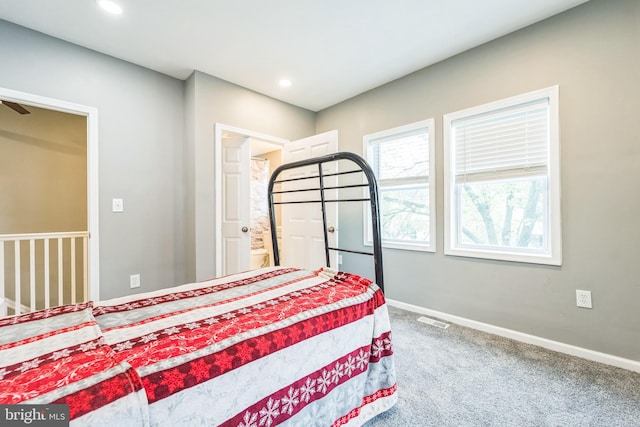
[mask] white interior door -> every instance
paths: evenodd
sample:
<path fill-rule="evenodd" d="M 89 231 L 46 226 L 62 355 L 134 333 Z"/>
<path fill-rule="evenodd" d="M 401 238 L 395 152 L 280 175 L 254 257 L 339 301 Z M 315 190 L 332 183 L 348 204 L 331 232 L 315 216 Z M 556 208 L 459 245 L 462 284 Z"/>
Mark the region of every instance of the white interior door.
<path fill-rule="evenodd" d="M 248 197 L 250 190 L 250 145 L 247 138 L 223 139 L 221 156 L 222 164 L 222 217 L 221 221 L 222 229 L 222 275 L 228 275 L 250 269 L 250 202 Z"/>
<path fill-rule="evenodd" d="M 282 205 L 282 238 L 281 265 L 307 269 L 316 269 L 326 265 L 322 212 L 320 203 Z M 338 152 L 338 130 L 328 132 L 284 144 L 282 155 L 283 164 Z M 326 203 L 326 209 L 329 246 L 336 247 L 338 239 L 337 227 L 338 209 L 337 203 Z M 318 167 L 316 165 L 292 171 L 286 171 L 281 178 L 288 179 L 319 175 Z M 281 185 L 283 190 L 290 190 L 319 185 L 318 179 L 297 181 Z M 298 200 L 319 200 L 320 196 L 319 191 L 294 193 L 295 196 L 283 196 L 283 202 L 292 197 Z M 323 174 L 337 173 L 337 164 L 333 162 L 323 166 Z M 338 269 L 338 253 L 330 250 L 330 266 Z M 337 176 L 324 178 L 325 187 L 337 185 Z M 326 199 L 335 199 L 337 190 L 329 190 L 325 192 Z"/>

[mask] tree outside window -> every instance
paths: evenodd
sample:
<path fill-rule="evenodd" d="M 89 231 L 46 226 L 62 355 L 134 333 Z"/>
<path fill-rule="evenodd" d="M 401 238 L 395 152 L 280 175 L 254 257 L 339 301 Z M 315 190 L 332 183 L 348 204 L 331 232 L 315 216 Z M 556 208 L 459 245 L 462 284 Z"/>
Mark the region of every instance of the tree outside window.
<path fill-rule="evenodd" d="M 433 205 L 434 195 L 431 188 L 433 172 L 433 119 L 364 136 L 365 152 L 377 178 L 379 188 L 382 236 L 384 247 L 429 251 L 434 250 L 435 245 L 433 232 L 435 224 L 431 209 Z"/>
<path fill-rule="evenodd" d="M 445 151 L 445 254 L 557 265 L 561 263 L 560 220 L 558 115 L 558 87 L 542 90 L 450 114 L 444 115 Z"/>

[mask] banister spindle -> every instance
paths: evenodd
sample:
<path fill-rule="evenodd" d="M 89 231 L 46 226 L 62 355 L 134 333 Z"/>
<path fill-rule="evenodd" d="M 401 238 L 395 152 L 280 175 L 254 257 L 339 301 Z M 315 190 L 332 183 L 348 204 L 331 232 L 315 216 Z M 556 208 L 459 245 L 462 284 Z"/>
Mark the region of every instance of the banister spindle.
<path fill-rule="evenodd" d="M 88 286 L 88 239 L 86 235 L 83 238 L 83 301 L 89 301 Z"/>
<path fill-rule="evenodd" d="M 63 249 L 62 238 L 57 238 L 58 244 L 58 298 L 57 305 L 63 305 Z"/>
<path fill-rule="evenodd" d="M 15 255 L 14 253 L 15 263 L 14 267 L 15 277 L 15 314 L 17 315 L 21 314 L 21 276 L 20 278 L 21 271 L 20 267 L 21 263 L 20 256 L 20 240 L 16 240 L 14 243 L 14 247 Z"/>
<path fill-rule="evenodd" d="M 74 304 L 76 303 L 76 239 L 73 237 L 69 239 L 70 241 L 70 254 L 71 260 L 70 258 L 71 290 L 71 303 Z"/>
<path fill-rule="evenodd" d="M 29 287 L 30 295 L 29 293 L 30 308 L 30 312 L 36 311 L 36 288 L 35 265 L 35 240 L 30 238 L 29 243 L 29 274 L 30 272 L 29 282 L 30 286 Z"/>
<path fill-rule="evenodd" d="M 44 264 L 44 291 L 45 297 L 44 299 L 45 309 L 50 307 L 50 280 L 49 276 L 50 272 L 50 263 L 49 238 L 44 238 L 44 247 L 43 258 Z"/>

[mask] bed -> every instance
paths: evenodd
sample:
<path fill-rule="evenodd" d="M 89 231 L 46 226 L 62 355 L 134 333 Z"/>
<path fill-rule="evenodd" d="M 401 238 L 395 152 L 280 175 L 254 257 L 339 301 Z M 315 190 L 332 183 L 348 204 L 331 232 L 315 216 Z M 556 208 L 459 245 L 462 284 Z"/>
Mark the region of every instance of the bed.
<path fill-rule="evenodd" d="M 273 210 L 273 185 L 282 171 L 318 163 L 320 177 L 324 161 L 349 160 L 365 175 L 369 196 L 347 201 L 371 201 L 376 243 L 371 253 L 331 248 L 373 256 L 376 275 L 375 282 L 360 276 L 335 270 L 331 265 L 309 270 L 279 266 L 277 239 L 273 239 L 275 266 L 196 283 L 105 301 L 73 304 L 0 319 L 0 404 L 35 404 L 43 415 L 56 405 L 67 405 L 71 426 L 165 426 L 169 425 L 261 427 L 266 426 L 358 426 L 394 405 L 397 395 L 390 326 L 384 297 L 375 180 L 365 161 L 351 153 L 341 153 L 282 166 L 275 171 L 270 186 L 270 202 Z M 24 411 L 14 416 L 40 416 Z"/>

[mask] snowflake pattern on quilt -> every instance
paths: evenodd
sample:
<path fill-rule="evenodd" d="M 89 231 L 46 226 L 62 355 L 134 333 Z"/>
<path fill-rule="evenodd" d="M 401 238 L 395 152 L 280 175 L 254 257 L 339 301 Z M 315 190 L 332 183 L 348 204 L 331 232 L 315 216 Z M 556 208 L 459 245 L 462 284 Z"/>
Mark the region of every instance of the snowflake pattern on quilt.
<path fill-rule="evenodd" d="M 386 333 L 373 341 L 371 348 L 376 349 L 374 354 L 365 348 L 359 349 L 316 372 L 311 374 L 292 385 L 270 396 L 268 400 L 259 402 L 240 415 L 223 424 L 226 426 L 249 427 L 270 427 L 281 423 L 298 412 L 308 404 L 327 395 L 346 381 L 367 371 L 370 363 L 379 361 L 383 357 L 391 355 L 392 351 L 390 333 Z"/>
<path fill-rule="evenodd" d="M 132 365 L 140 375 L 149 404 L 152 425 L 218 425 L 230 427 L 272 427 L 284 423 L 307 427 L 311 425 L 328 426 L 339 420 L 364 419 L 377 408 L 387 409 L 394 399 L 377 401 L 387 389 L 395 393 L 395 379 L 379 372 L 393 367 L 391 339 L 384 297 L 379 287 L 362 277 L 326 269 L 314 270 L 280 269 L 233 276 L 226 283 L 208 282 L 196 289 L 191 285 L 171 290 L 166 294 L 156 293 L 150 298 L 136 297 L 114 301 L 115 305 L 97 307 L 94 313 L 118 359 Z M 365 408 L 364 397 L 372 400 L 373 404 Z M 311 364 L 301 363 L 301 358 L 308 358 Z M 242 392 L 242 398 L 235 397 L 236 390 Z M 375 383 L 368 380 L 370 376 L 376 376 Z"/>

